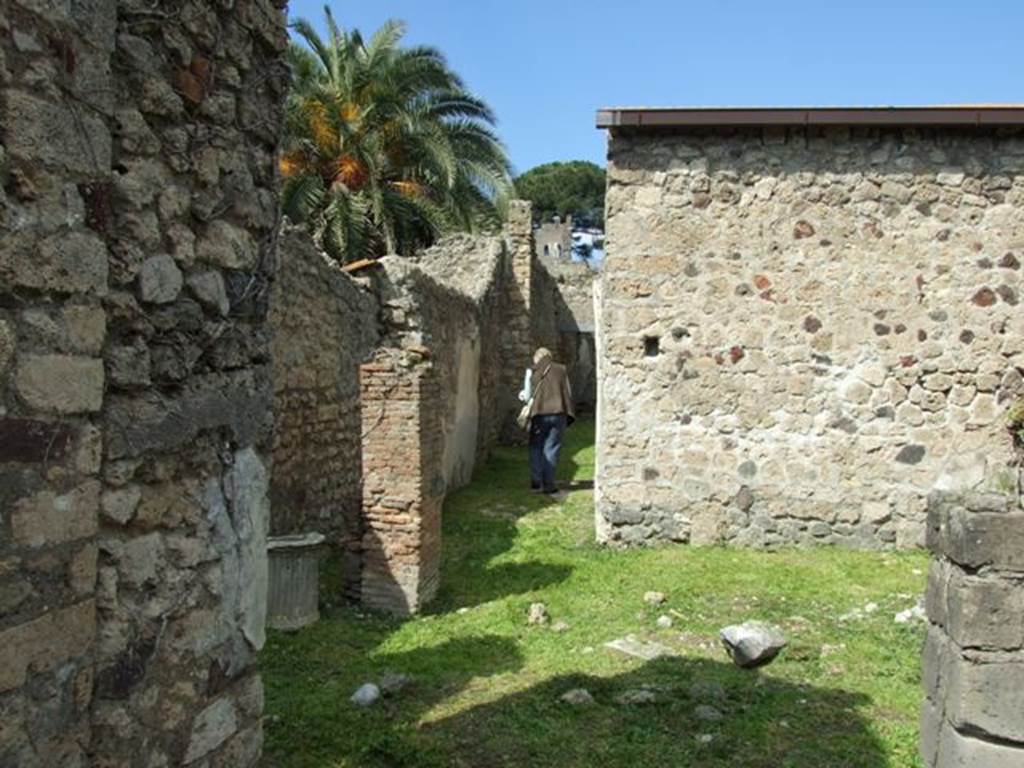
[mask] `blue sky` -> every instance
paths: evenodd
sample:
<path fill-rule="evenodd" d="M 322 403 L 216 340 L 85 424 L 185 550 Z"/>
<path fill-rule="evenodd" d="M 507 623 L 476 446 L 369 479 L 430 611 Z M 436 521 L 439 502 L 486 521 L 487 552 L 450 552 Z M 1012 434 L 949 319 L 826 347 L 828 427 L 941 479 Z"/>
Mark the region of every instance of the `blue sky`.
<path fill-rule="evenodd" d="M 500 119 L 498 129 L 519 172 L 548 160 L 587 159 L 604 164 L 605 139 L 594 127 L 594 114 L 600 106 L 853 105 L 991 102 L 1024 102 L 1024 0 L 701 0 L 592 0 L 586 3 L 533 0 L 346 0 L 330 3 L 340 23 L 369 33 L 389 16 L 408 22 L 407 41 L 437 45 L 474 91 L 490 103 Z M 290 0 L 291 16 L 302 16 L 322 25 L 323 0 Z"/>

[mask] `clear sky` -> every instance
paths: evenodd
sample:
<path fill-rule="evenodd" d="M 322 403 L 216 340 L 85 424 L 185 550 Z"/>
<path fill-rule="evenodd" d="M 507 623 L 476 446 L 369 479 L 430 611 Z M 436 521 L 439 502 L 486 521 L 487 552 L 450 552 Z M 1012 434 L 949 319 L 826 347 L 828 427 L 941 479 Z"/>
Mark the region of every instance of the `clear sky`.
<path fill-rule="evenodd" d="M 338 21 L 367 35 L 388 17 L 408 22 L 407 41 L 438 46 L 474 92 L 490 103 L 499 117 L 499 130 L 518 172 L 551 160 L 587 159 L 604 164 L 605 136 L 594 128 L 595 111 L 601 106 L 865 105 L 1024 102 L 1024 0 L 630 0 L 591 0 L 585 3 L 550 0 L 340 0 L 331 4 Z M 290 0 L 291 15 L 306 17 L 322 27 L 323 0 Z"/>

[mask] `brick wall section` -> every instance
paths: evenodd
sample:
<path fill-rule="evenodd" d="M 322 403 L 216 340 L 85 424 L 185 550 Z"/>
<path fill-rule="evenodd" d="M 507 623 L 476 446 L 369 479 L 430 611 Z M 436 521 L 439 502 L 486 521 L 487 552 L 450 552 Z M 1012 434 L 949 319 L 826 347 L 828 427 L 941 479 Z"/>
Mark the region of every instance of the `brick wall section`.
<path fill-rule="evenodd" d="M 621 544 L 667 540 L 759 546 L 825 543 L 859 547 L 918 546 L 923 542 L 926 497 L 931 490 L 1000 488 L 1011 446 L 1001 422 L 1006 405 L 1024 387 L 1024 314 L 1021 310 L 1024 254 L 1018 234 L 1024 208 L 1024 134 L 1017 130 L 783 129 L 688 129 L 675 134 L 616 133 L 609 142 L 608 237 L 601 315 L 601 390 L 597 503 L 603 540 Z"/>
<path fill-rule="evenodd" d="M 372 286 L 380 304 L 381 338 L 374 359 L 361 369 L 363 425 L 363 603 L 398 615 L 416 612 L 436 593 L 440 571 L 441 507 L 445 494 L 469 482 L 475 467 L 485 460 L 519 407 L 515 397 L 530 349 L 530 318 L 523 308 L 529 300 L 531 250 L 529 206 L 512 203 L 514 218 L 501 236 L 454 236 L 412 259 L 387 256 L 372 270 Z"/>
<path fill-rule="evenodd" d="M 283 234 L 279 243 L 280 262 L 271 303 L 273 338 L 275 442 L 273 456 L 271 535 L 320 531 L 341 554 L 346 595 L 354 600 L 359 598 L 362 539 L 361 426 L 359 365 L 370 356 L 378 341 L 378 307 L 373 293 L 331 264 L 316 249 L 306 232 L 296 229 Z"/>
<path fill-rule="evenodd" d="M 287 75 L 280 62 L 286 38 L 281 8 L 266 1 L 137 3 L 106 0 L 90 3 L 3 2 L 0 62 L 4 229 L 0 239 L 0 583 L 0 718 L 0 764 L 25 766 L 138 765 L 249 766 L 260 753 L 262 689 L 253 658 L 263 639 L 270 391 L 266 316 L 276 228 L 275 147 Z"/>
<path fill-rule="evenodd" d="M 360 369 L 362 403 L 364 526 L 362 588 L 362 602 L 369 607 L 402 616 L 418 612 L 435 594 L 440 580 L 441 510 L 445 486 L 438 479 L 441 434 L 437 427 L 438 386 L 431 363 L 418 353 L 386 351 Z"/>
<path fill-rule="evenodd" d="M 925 702 L 922 719 L 922 754 L 927 768 L 953 768 L 957 766 L 984 766 L 988 768 L 1014 768 L 1024 764 L 1024 722 L 1021 718 L 1021 692 L 1024 688 L 1024 509 L 1014 495 L 994 494 L 955 495 L 936 493 L 929 499 L 928 544 L 935 558 L 930 572 L 927 599 L 929 626 L 924 655 Z"/>

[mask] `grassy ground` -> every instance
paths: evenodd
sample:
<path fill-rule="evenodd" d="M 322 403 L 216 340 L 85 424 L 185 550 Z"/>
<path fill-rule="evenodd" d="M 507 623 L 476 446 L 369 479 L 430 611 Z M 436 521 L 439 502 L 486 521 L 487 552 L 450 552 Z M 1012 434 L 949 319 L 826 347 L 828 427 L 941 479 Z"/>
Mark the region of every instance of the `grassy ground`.
<path fill-rule="evenodd" d="M 920 766 L 916 753 L 922 627 L 895 624 L 893 614 L 911 605 L 924 586 L 925 557 L 919 553 L 858 553 L 827 549 L 769 553 L 679 546 L 623 552 L 605 550 L 593 543 L 592 494 L 586 487 L 593 474 L 592 424 L 583 422 L 570 429 L 562 475 L 578 487 L 561 506 L 524 492 L 525 452 L 502 448 L 469 487 L 450 497 L 444 509 L 445 558 L 441 593 L 426 615 L 402 623 L 343 607 L 328 608 L 319 624 L 292 635 L 272 633 L 262 658 L 267 694 L 267 763 L 272 766 L 398 768 L 522 766 L 752 768 L 871 768 Z M 756 672 L 732 667 L 716 641 L 719 627 L 752 618 L 774 621 L 786 629 L 791 644 L 774 663 Z M 413 682 L 398 695 L 363 711 L 348 701 L 356 687 L 389 671 L 411 675 Z M 630 633 L 677 649 L 678 657 L 645 662 L 603 648 L 605 642 Z M 534 600 L 546 602 L 553 620 L 567 622 L 565 632 L 526 624 L 527 609 Z M 622 692 L 647 686 L 656 693 L 657 703 L 628 707 L 614 702 Z M 576 708 L 558 701 L 565 690 L 587 687 L 596 703 Z M 710 703 L 726 715 L 718 724 L 696 719 L 694 707 Z M 669 602 L 658 608 L 644 604 L 648 589 L 666 592 Z M 841 616 L 873 602 L 880 608 L 862 618 L 841 620 Z M 673 617 L 674 627 L 659 630 L 654 622 L 663 614 Z M 333 573 L 329 564 L 324 575 L 328 603 Z M 723 688 L 724 701 L 698 689 Z"/>

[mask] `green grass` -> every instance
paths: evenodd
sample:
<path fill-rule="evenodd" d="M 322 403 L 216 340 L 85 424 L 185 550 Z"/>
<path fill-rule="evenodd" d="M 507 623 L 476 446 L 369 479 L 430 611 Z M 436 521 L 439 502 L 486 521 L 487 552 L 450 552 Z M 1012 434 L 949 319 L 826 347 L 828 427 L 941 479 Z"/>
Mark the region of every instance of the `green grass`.
<path fill-rule="evenodd" d="M 763 552 L 678 546 L 614 552 L 593 544 L 592 493 L 584 487 L 559 506 L 525 492 L 525 451 L 501 448 L 471 486 L 449 497 L 444 510 L 443 588 L 425 616 L 403 622 L 347 607 L 327 607 L 319 624 L 295 634 L 272 633 L 261 659 L 267 695 L 266 753 L 269 766 L 398 768 L 522 766 L 752 768 L 869 768 L 921 766 L 916 754 L 922 628 L 894 624 L 893 614 L 911 605 L 924 586 L 925 556 L 921 553 L 865 553 L 827 549 Z M 722 626 L 752 618 L 774 621 L 786 629 L 791 644 L 774 663 L 754 672 L 733 667 L 719 646 L 716 633 Z M 584 421 L 569 430 L 562 479 L 586 482 L 593 477 L 593 424 Z M 414 681 L 399 696 L 362 711 L 348 702 L 355 688 L 389 670 L 410 675 Z M 680 656 L 646 663 L 603 648 L 603 643 L 629 633 L 671 646 Z M 525 624 L 528 605 L 536 600 L 546 603 L 553 618 L 570 624 L 564 633 Z M 615 704 L 616 695 L 650 685 L 659 699 L 654 705 L 628 707 Z M 718 682 L 727 694 L 718 704 L 690 695 L 693 682 Z M 585 686 L 596 699 L 592 706 L 575 708 L 558 701 L 565 690 Z M 721 723 L 708 724 L 694 719 L 693 708 L 711 702 L 726 715 Z M 842 622 L 838 617 L 872 601 L 881 608 L 864 619 Z M 647 589 L 668 593 L 668 603 L 655 609 L 642 601 Z M 328 604 L 338 576 L 328 563 L 321 584 Z M 663 612 L 674 617 L 672 629 L 657 629 L 654 622 Z M 823 656 L 822 645 L 843 647 Z"/>

